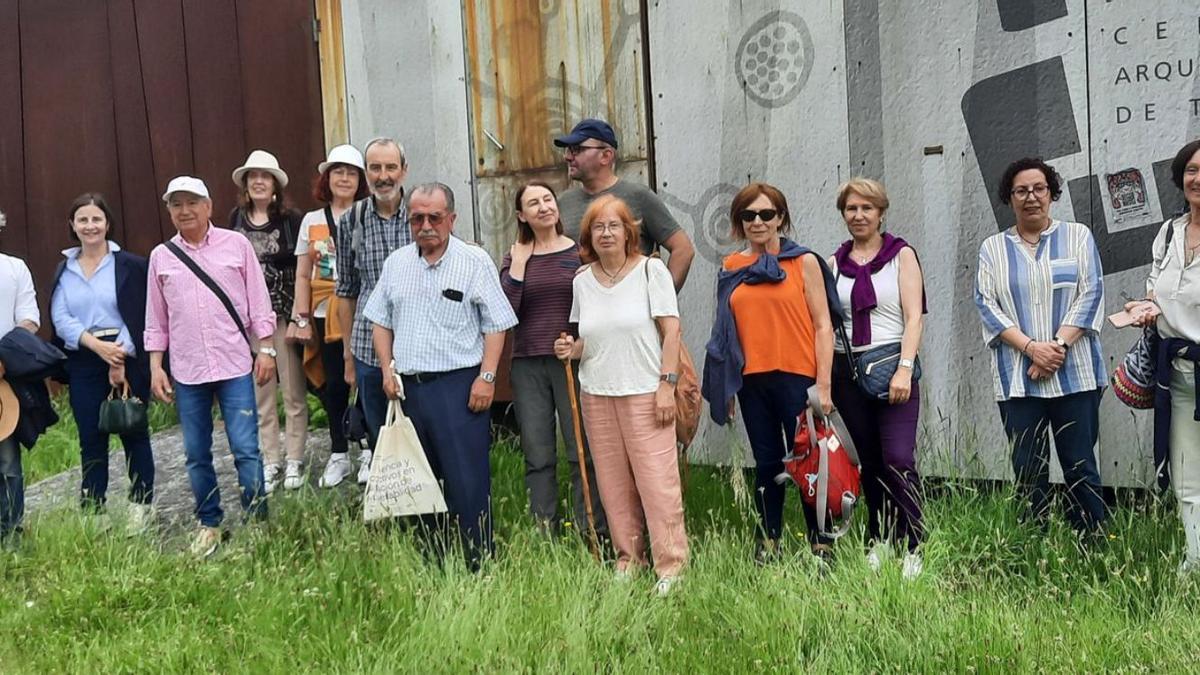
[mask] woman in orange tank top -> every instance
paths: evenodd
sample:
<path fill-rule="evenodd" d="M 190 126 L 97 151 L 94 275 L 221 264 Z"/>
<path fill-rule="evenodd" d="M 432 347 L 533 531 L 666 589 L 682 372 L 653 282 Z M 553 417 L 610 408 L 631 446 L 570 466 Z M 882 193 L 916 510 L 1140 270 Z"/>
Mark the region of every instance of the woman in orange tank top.
<path fill-rule="evenodd" d="M 785 197 L 776 187 L 754 182 L 738 192 L 731 205 L 732 235 L 747 244 L 745 249 L 725 257 L 722 268 L 729 273 L 753 266 L 746 278 L 733 289 L 728 302 L 736 328 L 736 339 L 744 356 L 739 388 L 735 377 L 726 395 L 737 395 L 756 464 L 755 501 L 760 520 L 755 556 L 760 565 L 779 556 L 785 488 L 774 480 L 783 470 L 783 457 L 789 453 L 798 414 L 808 403 L 808 389 L 816 383 L 822 408 L 828 413 L 832 408 L 831 383 L 833 332 L 826 292 L 826 271 L 820 258 L 782 236 L 790 230 L 791 222 Z M 805 506 L 804 513 L 813 553 L 824 559 L 829 555 L 829 540 L 817 536 L 816 511 Z M 727 405 L 732 418 L 732 402 L 710 400 L 711 406 Z"/>

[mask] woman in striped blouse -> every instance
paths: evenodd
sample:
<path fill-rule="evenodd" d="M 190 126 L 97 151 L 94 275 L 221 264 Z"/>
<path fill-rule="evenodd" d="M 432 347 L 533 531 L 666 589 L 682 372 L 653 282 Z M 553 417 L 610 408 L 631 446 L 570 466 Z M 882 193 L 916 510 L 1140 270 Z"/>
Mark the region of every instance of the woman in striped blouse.
<path fill-rule="evenodd" d="M 1099 336 L 1103 315 L 1103 274 L 1099 254 L 1088 226 L 1051 219 L 1050 204 L 1061 196 L 1061 179 L 1053 168 L 1040 159 L 1025 158 L 1011 164 L 1002 176 L 998 197 L 1013 210 L 1017 224 L 988 238 L 980 248 L 975 296 L 986 343 L 990 351 L 994 391 L 1012 450 L 1012 465 L 1019 488 L 1028 495 L 1031 517 L 1043 522 L 1049 507 L 1048 462 L 1051 433 L 1070 495 L 1069 521 L 1080 532 L 1097 531 L 1107 517 L 1094 449 L 1098 435 L 1100 397 L 1106 378 Z"/>
<path fill-rule="evenodd" d="M 569 316 L 572 304 L 574 275 L 582 265 L 579 245 L 564 235 L 555 193 L 548 184 L 536 181 L 523 185 L 514 196 L 519 237 L 501 263 L 501 284 L 520 322 L 514 330 L 511 382 L 525 463 L 525 481 L 530 498 L 530 510 L 540 529 L 554 533 L 559 527 L 558 505 L 556 415 L 571 469 L 575 522 L 580 532 L 586 532 L 586 514 L 564 367 L 554 355 L 554 340 L 569 329 Z M 604 514 L 597 495 L 591 497 L 598 535 L 607 535 Z M 587 471 L 594 476 L 589 458 Z"/>

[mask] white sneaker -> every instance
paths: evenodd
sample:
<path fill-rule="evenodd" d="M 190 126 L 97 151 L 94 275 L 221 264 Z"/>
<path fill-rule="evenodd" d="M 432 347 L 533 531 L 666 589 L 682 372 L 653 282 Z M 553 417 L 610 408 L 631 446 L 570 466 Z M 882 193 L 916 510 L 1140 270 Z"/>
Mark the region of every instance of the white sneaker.
<path fill-rule="evenodd" d="M 1177 569 L 1177 574 L 1180 579 L 1186 578 L 1200 571 L 1200 560 L 1192 559 L 1185 557 L 1180 563 Z"/>
<path fill-rule="evenodd" d="M 154 512 L 151 504 L 146 504 L 130 503 L 128 507 L 125 531 L 126 537 L 136 537 L 145 534 L 150 528 L 154 520 Z"/>
<path fill-rule="evenodd" d="M 914 580 L 922 574 L 923 568 L 923 562 L 920 554 L 913 552 L 905 553 L 902 563 L 902 578 L 905 580 Z"/>
<path fill-rule="evenodd" d="M 369 479 L 370 473 L 370 466 L 373 454 L 371 450 L 363 450 L 360 456 L 360 465 L 357 477 L 358 484 L 362 485 L 366 485 Z"/>
<path fill-rule="evenodd" d="M 274 490 L 279 480 L 280 466 L 276 464 L 264 464 L 264 489 L 266 494 L 271 494 Z"/>
<path fill-rule="evenodd" d="M 353 468 L 349 458 L 349 453 L 332 453 L 327 463 L 319 482 L 320 488 L 329 488 L 337 486 L 348 476 L 352 473 Z"/>
<path fill-rule="evenodd" d="M 302 462 L 299 460 L 287 460 L 284 483 L 285 489 L 292 490 L 298 489 L 302 487 L 304 483 L 304 479 L 302 475 Z"/>
<path fill-rule="evenodd" d="M 214 527 L 200 526 L 190 547 L 191 553 L 196 557 L 202 559 L 207 558 L 216 552 L 220 544 L 222 536 L 220 528 Z"/>
<path fill-rule="evenodd" d="M 878 573 L 882 567 L 884 559 L 888 557 L 891 552 L 889 546 L 883 543 L 875 543 L 866 556 L 866 562 L 868 566 L 873 572 Z"/>
<path fill-rule="evenodd" d="M 680 581 L 680 577 L 676 576 L 664 576 L 657 581 L 655 588 L 655 590 L 658 597 L 666 597 L 670 595 L 674 587 L 678 585 Z"/>

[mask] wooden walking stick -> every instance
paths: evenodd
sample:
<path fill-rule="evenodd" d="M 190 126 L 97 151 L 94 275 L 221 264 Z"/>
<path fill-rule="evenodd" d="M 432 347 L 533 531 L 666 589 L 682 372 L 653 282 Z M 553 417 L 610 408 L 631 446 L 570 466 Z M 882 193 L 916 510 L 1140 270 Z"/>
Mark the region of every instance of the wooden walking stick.
<path fill-rule="evenodd" d="M 571 408 L 573 425 L 581 482 L 589 535 L 589 546 L 593 556 L 598 562 L 601 558 L 599 542 L 595 526 L 595 522 L 591 499 L 591 493 L 585 455 L 578 399 L 576 392 L 573 372 L 570 357 L 563 361 L 566 373 L 568 395 Z M 559 337 L 565 339 L 568 335 L 564 332 Z"/>

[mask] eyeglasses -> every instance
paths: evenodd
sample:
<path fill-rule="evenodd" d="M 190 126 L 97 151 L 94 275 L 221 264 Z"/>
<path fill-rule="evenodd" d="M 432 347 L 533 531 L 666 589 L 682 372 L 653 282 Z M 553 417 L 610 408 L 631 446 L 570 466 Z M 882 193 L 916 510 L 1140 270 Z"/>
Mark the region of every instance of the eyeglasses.
<path fill-rule="evenodd" d="M 1027 199 L 1031 194 L 1039 199 L 1043 198 L 1049 193 L 1049 187 L 1044 184 L 1040 184 L 1031 188 L 1027 188 L 1023 186 L 1012 190 L 1010 194 L 1018 200 L 1023 201 Z"/>
<path fill-rule="evenodd" d="M 601 149 L 599 150 L 607 149 L 607 146 L 599 145 L 587 145 L 577 144 L 564 147 L 564 154 L 576 155 L 580 154 L 586 150 L 595 149 Z"/>
<path fill-rule="evenodd" d="M 779 216 L 781 212 L 775 209 L 765 209 L 757 211 L 749 209 L 745 209 L 738 213 L 738 219 L 742 222 L 748 224 L 754 222 L 755 218 L 760 218 L 762 222 L 767 223 Z"/>
<path fill-rule="evenodd" d="M 592 224 L 592 229 L 601 233 L 615 233 L 622 230 L 624 226 L 623 222 L 600 223 L 597 222 Z"/>
<path fill-rule="evenodd" d="M 421 226 L 427 222 L 432 226 L 440 225 L 446 218 L 448 214 L 441 212 L 433 213 L 418 213 L 410 214 L 409 219 L 410 223 Z"/>

